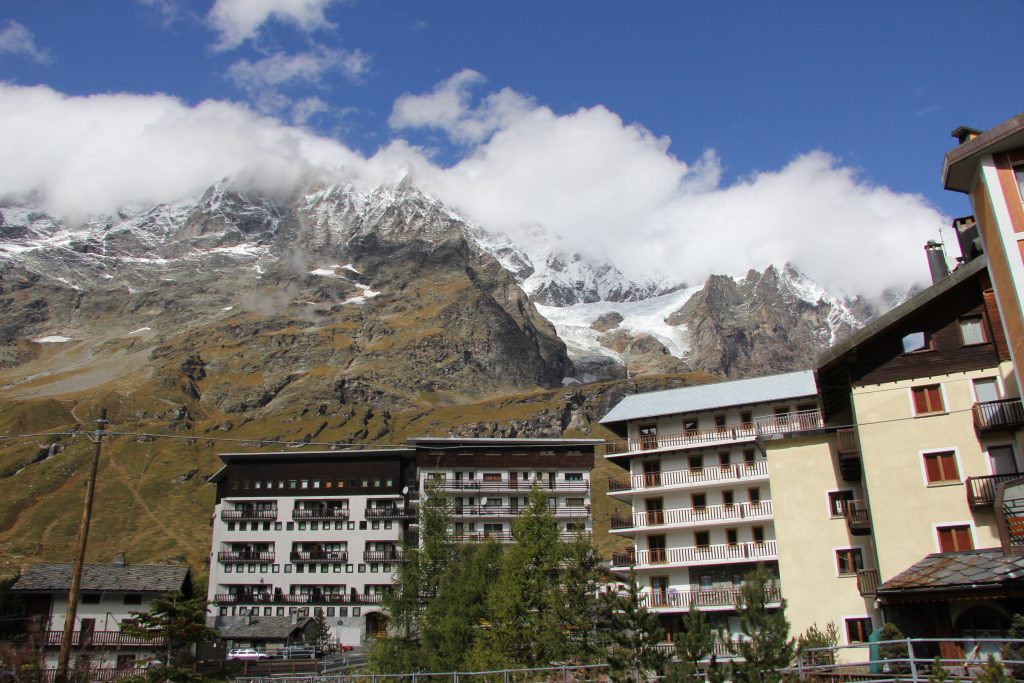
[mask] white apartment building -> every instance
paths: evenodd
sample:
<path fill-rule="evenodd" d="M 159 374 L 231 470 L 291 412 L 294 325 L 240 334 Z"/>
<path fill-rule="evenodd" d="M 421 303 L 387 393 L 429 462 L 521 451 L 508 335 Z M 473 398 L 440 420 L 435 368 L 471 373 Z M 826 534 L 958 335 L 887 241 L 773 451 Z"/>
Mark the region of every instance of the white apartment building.
<path fill-rule="evenodd" d="M 417 451 L 418 485 L 421 497 L 425 494 L 428 481 L 437 481 L 440 490 L 453 501 L 453 537 L 459 542 L 472 542 L 488 537 L 503 542 L 512 542 L 512 522 L 526 504 L 531 490 L 535 485 L 543 490 L 565 540 L 570 540 L 579 532 L 589 535 L 592 531 L 590 478 L 597 446 L 605 443 L 600 439 L 413 438 L 407 442 Z"/>
<path fill-rule="evenodd" d="M 711 622 L 739 632 L 734 603 L 744 576 L 761 564 L 778 577 L 778 555 L 773 512 L 773 497 L 764 442 L 789 434 L 820 432 L 823 428 L 813 372 L 808 371 L 626 396 L 600 422 L 626 440 L 608 444 L 605 456 L 629 473 L 624 481 L 609 480 L 609 495 L 631 504 L 630 517 L 611 519 L 611 532 L 631 538 L 635 548 L 612 559 L 615 571 L 636 570 L 646 606 L 659 615 L 670 640 L 681 628 L 682 615 L 694 608 L 707 612 Z M 769 597 L 770 602 L 779 602 L 777 587 Z"/>
<path fill-rule="evenodd" d="M 311 616 L 323 609 L 337 642 L 354 646 L 384 627 L 379 608 L 384 594 L 390 587 L 396 563 L 401 562 L 401 541 L 411 541 L 416 513 L 409 500 L 415 493 L 415 452 L 411 449 L 387 449 L 289 453 L 233 453 L 220 455 L 226 465 L 210 479 L 217 485 L 217 502 L 214 513 L 208 600 L 214 603 L 215 625 L 224 627 L 253 616 Z"/>
<path fill-rule="evenodd" d="M 450 531 L 457 542 L 473 542 L 490 536 L 504 542 L 512 541 L 511 526 L 534 485 L 542 487 L 566 540 L 578 532 L 591 533 L 590 476 L 599 439 L 492 439 L 418 438 L 407 441 L 409 448 L 310 452 L 222 454 L 225 466 L 210 479 L 218 486 L 210 564 L 209 595 L 218 628 L 232 626 L 251 617 L 312 616 L 322 609 L 338 643 L 355 646 L 386 627 L 380 606 L 402 557 L 402 543 L 417 543 L 416 505 L 428 479 L 438 478 L 443 492 L 452 497 L 454 515 Z"/>

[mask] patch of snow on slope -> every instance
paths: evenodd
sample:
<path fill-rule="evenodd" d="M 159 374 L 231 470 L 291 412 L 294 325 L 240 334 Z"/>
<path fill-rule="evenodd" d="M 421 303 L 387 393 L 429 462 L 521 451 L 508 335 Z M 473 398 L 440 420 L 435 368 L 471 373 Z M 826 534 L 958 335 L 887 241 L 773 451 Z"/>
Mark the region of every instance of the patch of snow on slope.
<path fill-rule="evenodd" d="M 62 343 L 66 342 L 73 341 L 73 339 L 68 337 L 57 335 L 53 335 L 44 337 L 31 340 L 37 343 Z"/>
<path fill-rule="evenodd" d="M 666 347 L 673 356 L 682 358 L 689 349 L 686 326 L 673 326 L 666 323 L 665 318 L 685 304 L 688 299 L 701 290 L 701 287 L 693 287 L 663 295 L 633 302 L 608 302 L 584 303 L 563 307 L 536 305 L 537 310 L 554 325 L 558 334 L 568 346 L 571 356 L 602 355 L 620 360 L 619 354 L 602 346 L 598 340 L 602 334 L 589 327 L 602 316 L 615 311 L 624 317 L 618 328 L 634 334 L 649 333 Z"/>
<path fill-rule="evenodd" d="M 339 267 L 343 269 L 348 270 L 356 274 L 362 274 L 354 267 L 352 263 L 350 263 L 340 266 L 332 266 L 335 268 Z"/>
<path fill-rule="evenodd" d="M 131 331 L 125 336 L 129 336 L 139 334 L 146 332 L 151 331 L 152 328 L 148 327 L 144 327 Z"/>
<path fill-rule="evenodd" d="M 351 283 L 362 290 L 363 294 L 359 296 L 352 297 L 342 302 L 346 304 L 350 303 L 360 305 L 364 304 L 367 299 L 378 296 L 381 292 L 372 290 L 369 286 L 357 283 Z"/>
<path fill-rule="evenodd" d="M 335 267 L 327 267 L 325 268 L 319 268 L 309 271 L 309 274 L 319 276 L 336 278 L 340 277 L 335 273 Z"/>

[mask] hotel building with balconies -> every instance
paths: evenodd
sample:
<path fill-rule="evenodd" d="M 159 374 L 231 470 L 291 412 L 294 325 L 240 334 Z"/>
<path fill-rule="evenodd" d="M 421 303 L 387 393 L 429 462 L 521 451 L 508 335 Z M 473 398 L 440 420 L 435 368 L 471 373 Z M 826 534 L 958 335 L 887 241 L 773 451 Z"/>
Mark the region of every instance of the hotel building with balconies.
<path fill-rule="evenodd" d="M 630 516 L 611 519 L 611 531 L 633 541 L 633 550 L 614 556 L 613 565 L 617 571 L 636 570 L 646 606 L 659 614 L 669 637 L 680 630 L 682 617 L 690 608 L 707 612 L 712 623 L 729 627 L 734 634 L 738 632 L 735 603 L 743 578 L 759 564 L 778 577 L 779 548 L 776 537 L 773 488 L 765 442 L 792 434 L 818 434 L 823 430 L 813 372 L 808 371 L 639 394 L 626 397 L 600 422 L 626 440 L 606 446 L 606 457 L 627 471 L 625 479 L 609 481 L 609 495 L 630 504 Z M 769 597 L 770 603 L 779 604 L 778 584 Z"/>
<path fill-rule="evenodd" d="M 322 609 L 338 643 L 355 646 L 385 626 L 380 607 L 399 563 L 403 561 L 402 544 L 417 544 L 417 508 L 419 497 L 426 494 L 428 480 L 438 481 L 440 493 L 452 497 L 452 538 L 457 542 L 473 542 L 488 538 L 512 542 L 512 524 L 534 486 L 543 490 L 566 541 L 579 533 L 591 534 L 590 477 L 596 448 L 605 442 L 599 439 L 504 439 L 410 438 L 407 448 L 309 452 L 221 454 L 225 466 L 210 479 L 217 487 L 210 561 L 209 600 L 214 604 L 215 626 L 229 626 L 254 616 L 312 616 Z"/>

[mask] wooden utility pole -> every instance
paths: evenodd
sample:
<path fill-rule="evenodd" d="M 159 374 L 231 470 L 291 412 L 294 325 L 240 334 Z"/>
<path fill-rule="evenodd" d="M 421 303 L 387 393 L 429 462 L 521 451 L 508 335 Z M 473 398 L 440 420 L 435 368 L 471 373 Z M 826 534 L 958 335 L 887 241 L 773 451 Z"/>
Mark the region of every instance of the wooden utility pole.
<path fill-rule="evenodd" d="M 107 411 L 104 407 L 96 421 L 97 428 L 90 438 L 95 445 L 94 454 L 88 479 L 81 523 L 78 536 L 76 555 L 72 571 L 71 582 L 68 597 L 68 604 L 55 679 L 55 683 L 67 683 L 70 654 L 79 597 L 79 592 L 86 551 L 99 459 L 106 421 Z"/>

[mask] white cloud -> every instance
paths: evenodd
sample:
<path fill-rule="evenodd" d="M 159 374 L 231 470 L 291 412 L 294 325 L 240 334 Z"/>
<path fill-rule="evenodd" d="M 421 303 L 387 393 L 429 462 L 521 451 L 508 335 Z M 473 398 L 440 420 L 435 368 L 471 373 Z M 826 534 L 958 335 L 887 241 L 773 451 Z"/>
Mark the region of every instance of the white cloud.
<path fill-rule="evenodd" d="M 293 24 L 304 31 L 311 32 L 317 29 L 334 27 L 325 15 L 325 9 L 337 0 L 217 0 L 208 15 L 208 22 L 221 34 L 216 48 L 222 50 L 233 49 L 256 35 L 264 24 L 272 19 Z"/>
<path fill-rule="evenodd" d="M 9 20 L 5 26 L 0 29 L 0 54 L 12 54 L 24 56 L 40 64 L 45 64 L 52 61 L 52 57 L 48 51 L 37 46 L 33 35 L 25 26 L 13 20 Z"/>
<path fill-rule="evenodd" d="M 294 103 L 291 110 L 291 119 L 293 124 L 298 125 L 305 125 L 314 115 L 330 111 L 330 107 L 319 97 L 308 97 Z"/>
<path fill-rule="evenodd" d="M 334 141 L 259 115 L 243 105 L 208 100 L 192 107 L 165 95 L 104 95 L 70 98 L 45 87 L 0 86 L 0 195 L 34 193 L 47 210 L 72 215 L 112 210 L 121 205 L 174 201 L 199 192 L 225 176 L 262 190 L 288 192 L 294 183 L 314 175 L 331 180 L 343 177 L 365 189 L 394 180 L 403 169 L 411 167 L 419 185 L 488 228 L 504 231 L 525 242 L 543 233 L 551 246 L 610 258 L 628 273 L 664 272 L 693 284 L 712 273 L 739 275 L 747 270 L 790 261 L 831 290 L 875 294 L 882 288 L 926 280 L 922 246 L 948 221 L 922 198 L 873 185 L 825 151 L 811 151 L 797 156 L 783 168 L 753 174 L 739 182 L 723 184 L 719 158 L 711 151 L 689 164 L 670 152 L 670 142 L 598 105 L 561 115 L 510 90 L 487 94 L 476 105 L 467 90 L 483 81 L 475 72 L 461 72 L 421 99 L 404 95 L 392 116 L 396 126 L 417 125 L 440 128 L 462 143 L 477 141 L 456 164 L 442 168 L 404 140 L 394 140 L 367 158 Z M 297 123 L 319 112 L 323 103 L 311 97 L 284 110 Z M 502 97 L 512 105 L 492 104 Z"/>
<path fill-rule="evenodd" d="M 369 67 L 369 57 L 359 50 L 351 51 L 318 47 L 307 52 L 291 54 L 279 52 L 254 62 L 243 59 L 230 66 L 227 73 L 228 78 L 241 87 L 250 90 L 258 90 L 293 83 L 319 84 L 325 76 L 333 72 L 340 72 L 352 80 L 365 74 Z"/>
<path fill-rule="evenodd" d="M 463 69 L 437 85 L 431 93 L 424 95 L 405 93 L 395 102 L 388 124 L 393 128 L 426 127 L 443 130 L 454 140 L 461 143 L 476 143 L 485 139 L 494 132 L 507 125 L 514 119 L 532 110 L 536 106 L 531 99 L 507 88 L 486 96 L 476 108 L 471 108 L 472 88 L 485 82 L 483 75 L 471 69 Z"/>

